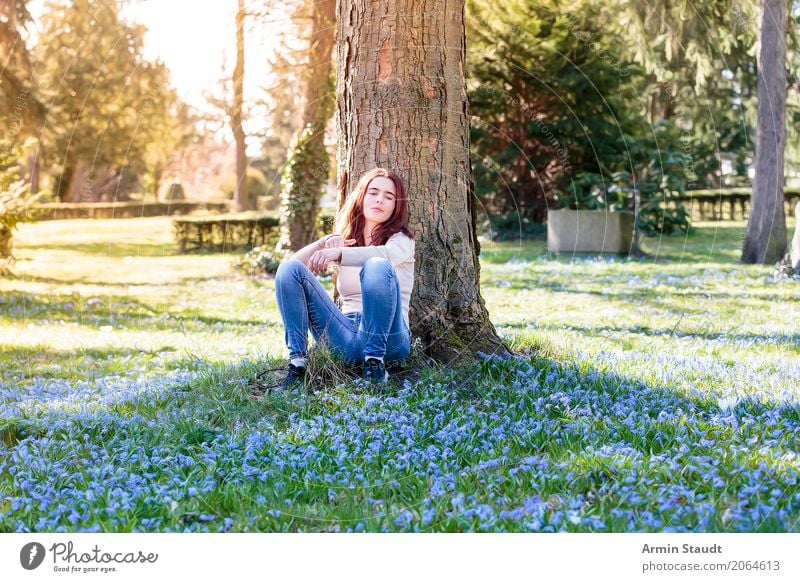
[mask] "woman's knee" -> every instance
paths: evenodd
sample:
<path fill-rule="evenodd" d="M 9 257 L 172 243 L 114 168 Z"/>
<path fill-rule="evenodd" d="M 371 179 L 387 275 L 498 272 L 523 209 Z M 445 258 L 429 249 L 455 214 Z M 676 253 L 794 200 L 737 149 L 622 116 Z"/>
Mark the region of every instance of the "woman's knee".
<path fill-rule="evenodd" d="M 382 283 L 386 281 L 390 278 L 395 275 L 394 269 L 389 261 L 382 257 L 372 257 L 365 262 L 360 271 L 360 279 L 363 285 L 364 281 Z"/>
<path fill-rule="evenodd" d="M 281 281 L 295 276 L 307 268 L 302 262 L 296 259 L 288 259 L 279 265 L 275 275 L 276 282 L 280 280 Z"/>

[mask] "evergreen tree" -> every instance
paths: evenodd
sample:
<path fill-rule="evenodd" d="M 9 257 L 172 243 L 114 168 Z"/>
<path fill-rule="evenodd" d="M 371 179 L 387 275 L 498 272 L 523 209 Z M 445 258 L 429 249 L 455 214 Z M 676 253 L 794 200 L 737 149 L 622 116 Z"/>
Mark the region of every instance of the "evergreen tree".
<path fill-rule="evenodd" d="M 169 88 L 169 74 L 163 63 L 146 61 L 142 55 L 144 27 L 121 21 L 117 3 L 76 0 L 70 3 L 50 2 L 42 20 L 42 29 L 37 49 L 42 100 L 47 108 L 42 147 L 49 165 L 54 168 L 53 189 L 57 197 L 63 201 L 85 199 L 93 194 L 96 182 L 108 176 L 117 183 L 129 176 L 137 177 L 147 171 L 147 149 L 160 124 L 169 123 L 178 106 L 176 95 Z"/>
<path fill-rule="evenodd" d="M 558 193 L 562 199 L 576 196 L 576 181 L 582 184 L 587 173 L 599 177 L 595 181 L 611 183 L 612 173 L 625 169 L 634 174 L 630 141 L 644 137 L 648 131 L 641 94 L 648 84 L 642 70 L 624 57 L 624 37 L 605 34 L 606 10 L 595 2 L 570 3 L 571 11 L 561 0 L 511 0 L 500 8 L 485 0 L 470 0 L 469 34 L 472 42 L 468 57 L 469 92 L 472 115 L 472 151 L 475 161 L 476 192 L 491 215 L 514 211 L 529 219 L 543 222 L 546 208 Z"/>

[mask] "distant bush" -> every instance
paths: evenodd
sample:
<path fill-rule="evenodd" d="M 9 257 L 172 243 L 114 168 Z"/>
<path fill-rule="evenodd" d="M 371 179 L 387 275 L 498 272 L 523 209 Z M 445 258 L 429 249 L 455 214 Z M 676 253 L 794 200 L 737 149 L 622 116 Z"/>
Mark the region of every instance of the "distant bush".
<path fill-rule="evenodd" d="M 271 234 L 272 237 L 263 244 L 252 249 L 234 262 L 233 267 L 249 276 L 258 277 L 270 275 L 274 275 L 279 265 L 290 256 L 290 252 L 275 250 L 280 236 L 277 227 Z M 317 220 L 317 236 L 320 237 L 333 231 L 334 216 L 327 213 L 319 213 Z"/>
<path fill-rule="evenodd" d="M 275 250 L 275 244 L 270 244 L 256 247 L 249 251 L 243 256 L 236 260 L 233 265 L 236 269 L 250 276 L 256 277 L 267 275 L 274 275 L 282 261 L 286 258 L 283 252 Z"/>
<path fill-rule="evenodd" d="M 186 199 L 184 188 L 180 182 L 167 182 L 161 189 L 158 196 L 158 200 L 161 202 L 166 202 L 181 201 Z"/>
<path fill-rule="evenodd" d="M 634 210 L 634 194 L 638 191 L 640 202 L 638 223 L 641 230 L 647 234 L 670 234 L 676 232 L 688 232 L 690 227 L 689 214 L 684 205 L 687 161 L 680 148 L 680 132 L 670 121 L 661 121 L 649 127 L 649 134 L 628 142 L 626 155 L 617 157 L 609 156 L 605 172 L 580 172 L 573 179 L 568 190 L 558 190 L 552 197 L 555 207 L 590 210 L 607 209 L 611 211 Z M 634 175 L 628 170 L 632 166 L 638 173 Z"/>
<path fill-rule="evenodd" d="M 32 205 L 45 195 L 45 192 L 31 195 L 29 185 L 20 176 L 20 169 L 16 161 L 22 157 L 29 144 L 13 146 L 8 141 L 0 141 L 0 274 L 6 272 L 14 260 L 13 253 L 13 231 L 17 225 L 28 217 Z"/>
<path fill-rule="evenodd" d="M 481 233 L 487 236 L 494 241 L 501 241 L 527 239 L 542 239 L 546 238 L 547 229 L 545 224 L 538 223 L 523 215 L 516 211 L 512 211 L 501 215 L 489 216 L 485 218 L 480 226 Z"/>
<path fill-rule="evenodd" d="M 248 196 L 251 208 L 256 208 L 259 198 L 268 197 L 269 189 L 267 180 L 264 174 L 258 169 L 250 166 L 247 170 Z M 219 187 L 225 197 L 232 199 L 234 195 L 236 183 L 236 175 L 230 174 L 222 178 L 219 183 Z M 262 207 L 266 205 L 262 202 Z"/>

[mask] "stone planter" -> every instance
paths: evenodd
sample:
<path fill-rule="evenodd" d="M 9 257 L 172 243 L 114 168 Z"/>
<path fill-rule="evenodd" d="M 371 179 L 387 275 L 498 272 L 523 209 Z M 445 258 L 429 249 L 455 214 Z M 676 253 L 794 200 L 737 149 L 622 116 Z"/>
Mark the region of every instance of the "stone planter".
<path fill-rule="evenodd" d="M 610 212 L 606 210 L 582 210 L 558 209 L 548 211 L 548 231 L 547 242 L 549 250 L 562 253 L 589 252 L 593 253 L 626 254 L 632 251 L 633 237 L 634 217 L 632 212 Z"/>

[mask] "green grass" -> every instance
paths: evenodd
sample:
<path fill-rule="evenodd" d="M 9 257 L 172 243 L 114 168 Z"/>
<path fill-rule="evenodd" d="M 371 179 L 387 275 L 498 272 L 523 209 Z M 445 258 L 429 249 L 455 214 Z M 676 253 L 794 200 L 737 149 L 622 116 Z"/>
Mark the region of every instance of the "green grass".
<path fill-rule="evenodd" d="M 691 235 L 644 240 L 647 256 L 640 259 L 552 256 L 541 241 L 482 243 L 482 292 L 498 330 L 522 357 L 507 361 L 485 359 L 463 369 L 447 370 L 428 365 L 416 349 L 403 377 L 381 391 L 365 387 L 335 369 L 323 352 L 315 355 L 315 372 L 327 377 L 325 391 L 308 390 L 253 398 L 251 384 L 259 373 L 280 363 L 286 354 L 272 279 L 248 280 L 231 269 L 234 254 L 179 255 L 168 218 L 24 223 L 15 238 L 17 261 L 14 275 L 0 282 L 0 531 L 148 530 L 295 531 L 451 531 L 474 530 L 507 531 L 797 531 L 800 506 L 799 320 L 798 284 L 771 282 L 771 267 L 738 264 L 744 223 L 703 223 Z"/>

